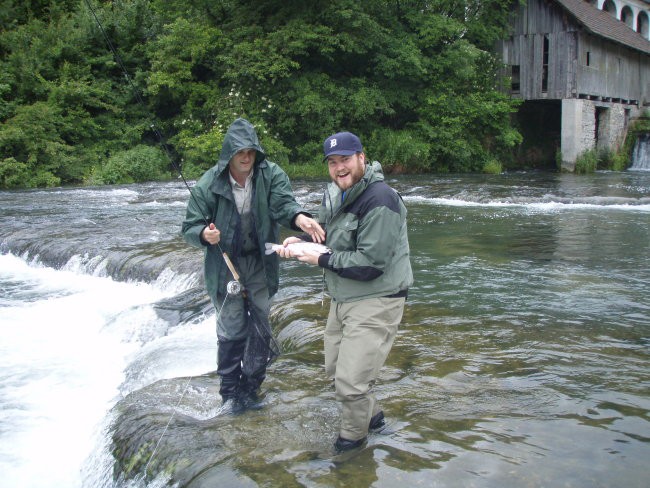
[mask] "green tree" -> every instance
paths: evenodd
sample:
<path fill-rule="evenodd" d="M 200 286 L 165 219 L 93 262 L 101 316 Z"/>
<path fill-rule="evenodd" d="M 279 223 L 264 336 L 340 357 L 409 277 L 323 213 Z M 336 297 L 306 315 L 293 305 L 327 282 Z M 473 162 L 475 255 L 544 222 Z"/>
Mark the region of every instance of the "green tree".
<path fill-rule="evenodd" d="M 372 156 L 394 171 L 479 171 L 496 160 L 505 161 L 520 138 L 508 120 L 517 103 L 499 91 L 498 62 L 489 51 L 495 40 L 507 31 L 509 2 L 502 0 L 475 1 L 349 0 L 88 0 L 51 0 L 23 2 L 3 1 L 0 12 L 0 187 L 136 181 L 144 177 L 159 178 L 166 173 L 161 166 L 167 154 L 187 175 L 196 176 L 216 162 L 224 132 L 233 119 L 242 115 L 253 122 L 270 157 L 281 163 L 320 162 L 321 141 L 332 132 L 347 129 L 360 134 Z M 106 35 L 118 56 L 108 48 Z M 163 143 L 169 152 L 160 152 Z"/>

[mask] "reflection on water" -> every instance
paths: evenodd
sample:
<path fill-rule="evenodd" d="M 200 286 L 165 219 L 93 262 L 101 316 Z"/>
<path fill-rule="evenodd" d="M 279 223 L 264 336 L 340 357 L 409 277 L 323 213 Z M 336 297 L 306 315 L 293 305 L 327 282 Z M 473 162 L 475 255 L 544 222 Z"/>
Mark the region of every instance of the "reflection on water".
<path fill-rule="evenodd" d="M 368 448 L 347 467 L 310 471 L 307 486 L 344 486 L 356 470 L 357 486 L 618 486 L 645 486 L 645 477 L 639 463 L 650 453 L 648 382 L 650 291 L 650 179 L 627 180 L 623 177 L 601 174 L 587 180 L 555 174 L 552 186 L 545 177 L 493 183 L 486 176 L 483 184 L 469 184 L 466 177 L 415 185 L 401 179 L 397 185 L 408 202 L 412 259 L 417 283 L 411 293 L 400 333 L 377 388 L 382 405 L 396 428 L 394 434 L 371 438 Z M 299 287 L 289 271 L 284 287 Z M 278 309 L 295 307 L 288 299 Z M 323 325 L 322 318 L 315 317 L 313 323 Z"/>
<path fill-rule="evenodd" d="M 322 335 L 329 301 L 322 306 L 322 276 L 315 269 L 296 262 L 282 262 L 282 283 L 270 318 L 285 353 L 271 366 L 265 386 L 265 408 L 230 418 L 216 418 L 218 380 L 208 371 L 187 370 L 192 362 L 211 363 L 213 316 L 200 290 L 200 254 L 184 245 L 177 236 L 187 196 L 181 185 L 135 185 L 128 188 L 31 192 L 48 208 L 46 215 L 18 193 L 1 193 L 3 251 L 39 256 L 49 266 L 74 264 L 93 273 L 157 283 L 174 292 L 149 310 L 161 322 L 149 324 L 156 335 L 124 320 L 126 312 L 106 325 L 142 347 L 129 357 L 119 399 L 107 443 L 113 438 L 133 451 L 119 460 L 121 469 L 135 467 L 135 476 L 117 486 L 144 486 L 141 474 L 154 442 L 163 441 L 150 467 L 150 475 L 167 466 L 169 473 L 159 485 L 216 486 L 403 487 L 407 486 L 478 487 L 566 486 L 581 487 L 646 487 L 650 443 L 650 173 L 599 173 L 587 176 L 543 174 L 402 177 L 392 180 L 408 206 L 410 239 L 415 281 L 396 342 L 375 390 L 390 424 L 384 432 L 370 436 L 367 448 L 348 459 L 332 458 L 331 447 L 339 427 L 338 405 L 323 372 Z M 9 275 L 3 282 L 2 307 L 16 300 L 35 300 L 33 290 Z M 318 207 L 323 182 L 294 182 L 298 197 L 310 208 Z M 41 224 L 25 230 L 26 220 L 56 227 L 56 242 L 49 242 Z M 148 232 L 124 232 L 135 227 Z"/>

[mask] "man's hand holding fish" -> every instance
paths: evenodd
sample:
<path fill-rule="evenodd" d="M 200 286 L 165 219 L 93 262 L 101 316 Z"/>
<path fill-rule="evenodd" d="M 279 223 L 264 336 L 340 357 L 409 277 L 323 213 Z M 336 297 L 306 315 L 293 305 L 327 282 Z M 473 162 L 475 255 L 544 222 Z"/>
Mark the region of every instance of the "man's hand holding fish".
<path fill-rule="evenodd" d="M 288 237 L 281 245 L 267 244 L 267 252 L 277 252 L 282 258 L 295 258 L 302 262 L 317 265 L 319 256 L 322 254 L 326 254 L 331 253 L 331 250 L 325 246 L 317 243 L 304 241 L 296 237 Z"/>

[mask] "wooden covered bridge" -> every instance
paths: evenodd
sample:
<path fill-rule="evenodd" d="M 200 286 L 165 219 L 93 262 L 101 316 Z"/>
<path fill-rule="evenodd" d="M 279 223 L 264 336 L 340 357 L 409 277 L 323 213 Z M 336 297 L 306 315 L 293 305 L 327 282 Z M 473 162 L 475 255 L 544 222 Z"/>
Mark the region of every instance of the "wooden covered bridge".
<path fill-rule="evenodd" d="M 577 157 L 590 149 L 615 150 L 623 141 L 629 122 L 650 108 L 650 42 L 648 38 L 650 4 L 645 0 L 527 0 L 526 4 L 517 6 L 513 12 L 512 35 L 498 43 L 497 50 L 509 71 L 512 95 L 524 99 L 518 115 L 524 138 L 518 157 L 521 161 L 538 166 L 553 164 L 560 157 L 563 169 L 573 171 Z"/>

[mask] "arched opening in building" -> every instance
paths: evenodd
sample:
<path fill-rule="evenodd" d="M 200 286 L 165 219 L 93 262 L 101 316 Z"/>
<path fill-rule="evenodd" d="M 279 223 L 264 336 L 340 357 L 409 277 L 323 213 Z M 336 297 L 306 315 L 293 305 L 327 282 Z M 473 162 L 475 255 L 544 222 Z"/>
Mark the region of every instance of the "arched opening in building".
<path fill-rule="evenodd" d="M 635 30 L 641 34 L 645 39 L 650 39 L 650 34 L 649 30 L 650 26 L 650 19 L 648 13 L 644 11 L 640 11 L 637 20 L 637 25 Z"/>
<path fill-rule="evenodd" d="M 617 15 L 617 8 L 615 3 L 611 0 L 606 0 L 603 4 L 602 10 L 607 12 L 613 16 L 614 18 L 618 18 Z"/>
<path fill-rule="evenodd" d="M 629 6 L 628 7 L 627 5 L 622 8 L 621 13 L 621 18 L 620 20 L 626 24 L 630 28 L 634 29 L 634 14 L 632 10 Z"/>

